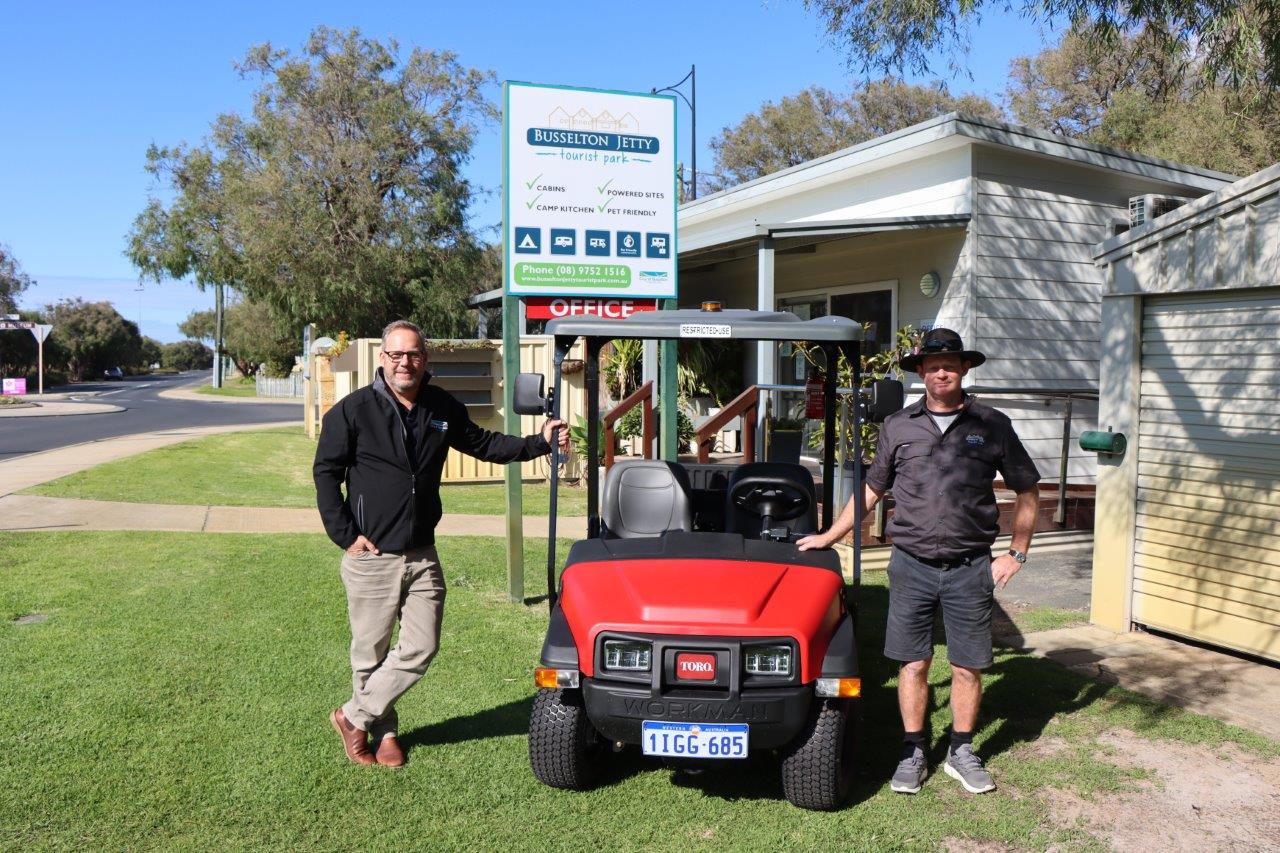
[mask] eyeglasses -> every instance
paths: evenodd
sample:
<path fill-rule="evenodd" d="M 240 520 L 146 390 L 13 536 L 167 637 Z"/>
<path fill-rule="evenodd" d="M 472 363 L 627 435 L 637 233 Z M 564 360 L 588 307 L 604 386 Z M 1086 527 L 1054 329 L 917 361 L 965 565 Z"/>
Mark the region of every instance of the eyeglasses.
<path fill-rule="evenodd" d="M 425 353 L 419 350 L 407 351 L 385 351 L 384 349 L 383 354 L 388 358 L 394 362 L 399 362 L 406 361 L 410 363 L 421 363 L 425 358 Z"/>

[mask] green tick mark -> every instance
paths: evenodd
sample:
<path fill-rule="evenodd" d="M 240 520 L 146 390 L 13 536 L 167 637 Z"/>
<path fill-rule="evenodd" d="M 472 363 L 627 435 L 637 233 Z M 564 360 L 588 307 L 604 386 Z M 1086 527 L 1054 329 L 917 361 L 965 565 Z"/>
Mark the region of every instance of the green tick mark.
<path fill-rule="evenodd" d="M 536 177 L 531 181 L 526 184 L 527 189 L 532 189 L 540 178 L 542 177 L 541 173 L 540 175 Z"/>
<path fill-rule="evenodd" d="M 611 179 L 602 186 L 596 187 L 599 193 L 603 194 L 608 187 L 612 184 L 614 179 Z"/>
<path fill-rule="evenodd" d="M 609 205 L 615 200 L 611 199 L 605 203 L 598 206 L 598 210 L 603 213 Z"/>
<path fill-rule="evenodd" d="M 541 197 L 542 193 L 541 193 L 532 200 L 526 203 L 526 207 L 529 209 L 533 209 L 534 206 L 538 199 Z"/>

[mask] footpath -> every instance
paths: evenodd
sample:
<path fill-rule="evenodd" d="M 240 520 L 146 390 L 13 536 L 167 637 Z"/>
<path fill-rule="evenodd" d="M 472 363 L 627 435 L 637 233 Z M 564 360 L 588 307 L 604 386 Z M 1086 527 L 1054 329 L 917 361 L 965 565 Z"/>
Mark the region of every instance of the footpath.
<path fill-rule="evenodd" d="M 136 503 L 58 498 L 17 493 L 34 486 L 112 461 L 210 434 L 280 427 L 278 422 L 177 429 L 105 439 L 0 461 L 0 531 L 67 530 L 153 530 L 175 532 L 320 533 L 324 532 L 316 509 Z M 506 536 L 505 519 L 501 516 L 449 514 L 436 529 L 439 535 Z M 560 518 L 557 527 L 558 535 L 573 538 L 586 537 L 586 518 Z M 548 534 L 547 517 L 531 516 L 524 518 L 525 536 L 543 538 Z M 207 396 L 192 394 L 203 401 Z"/>
<path fill-rule="evenodd" d="M 105 414 L 124 411 L 123 407 L 108 403 L 76 398 L 93 398 L 97 392 L 53 392 L 42 395 L 29 395 L 23 398 L 23 403 L 0 405 L 0 417 L 19 417 L 23 418 L 74 415 Z"/>
<path fill-rule="evenodd" d="M 1001 644 L 1054 661 L 1085 677 L 1121 686 L 1157 700 L 1211 716 L 1280 741 L 1280 667 L 1149 634 L 1112 632 L 1088 624 L 1061 629 L 1000 637 Z M 13 537 L 24 531 L 122 530 L 223 533 L 322 533 L 320 521 L 315 509 L 144 504 L 70 499 L 18 494 L 22 490 L 97 465 L 208 434 L 276 427 L 280 424 L 251 424 L 170 430 L 91 442 L 0 462 L 0 530 Z M 998 594 L 997 603 L 1008 606 L 1048 606 L 1070 609 L 1086 608 L 1093 537 L 1077 532 L 1037 536 L 1031 560 L 1012 586 Z M 504 517 L 449 514 L 436 529 L 439 535 L 506 536 Z M 586 536 L 586 518 L 559 518 L 556 532 L 571 539 Z M 864 571 L 882 570 L 887 559 L 886 549 L 868 549 L 861 564 Z M 523 519 L 526 538 L 546 538 L 547 518 L 530 516 Z"/>

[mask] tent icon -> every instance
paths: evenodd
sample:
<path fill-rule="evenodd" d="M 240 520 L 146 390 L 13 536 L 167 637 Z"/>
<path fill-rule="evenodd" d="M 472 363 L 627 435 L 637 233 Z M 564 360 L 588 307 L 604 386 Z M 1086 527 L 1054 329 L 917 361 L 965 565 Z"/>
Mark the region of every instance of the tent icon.
<path fill-rule="evenodd" d="M 515 253 L 537 254 L 541 252 L 541 229 L 530 227 L 515 227 L 514 249 Z"/>

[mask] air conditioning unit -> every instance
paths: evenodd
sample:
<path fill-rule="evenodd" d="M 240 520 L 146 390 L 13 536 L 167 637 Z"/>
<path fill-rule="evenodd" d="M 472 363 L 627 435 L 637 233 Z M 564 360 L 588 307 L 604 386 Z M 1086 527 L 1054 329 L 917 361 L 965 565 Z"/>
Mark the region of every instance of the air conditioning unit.
<path fill-rule="evenodd" d="M 1157 194 L 1146 194 L 1129 198 L 1129 227 L 1134 228 L 1144 224 L 1176 208 L 1193 200 L 1192 198 Z"/>

